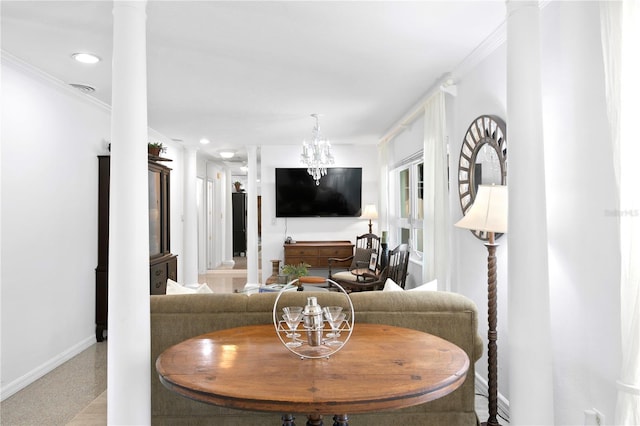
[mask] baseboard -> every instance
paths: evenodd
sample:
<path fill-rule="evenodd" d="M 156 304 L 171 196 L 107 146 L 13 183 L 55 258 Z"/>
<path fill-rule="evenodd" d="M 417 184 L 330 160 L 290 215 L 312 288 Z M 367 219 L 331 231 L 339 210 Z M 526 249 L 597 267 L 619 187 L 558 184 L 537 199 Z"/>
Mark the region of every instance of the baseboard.
<path fill-rule="evenodd" d="M 510 413 L 509 402 L 503 395 L 498 392 L 498 414 L 506 419 L 510 419 Z M 487 381 L 476 372 L 475 375 L 475 387 L 476 393 L 486 396 L 488 396 L 488 385 Z M 483 418 L 479 420 L 484 421 Z"/>
<path fill-rule="evenodd" d="M 8 384 L 0 388 L 0 400 L 3 401 L 34 382 L 75 356 L 79 354 L 97 342 L 95 335 L 91 335 L 73 346 L 64 351 L 48 361 Z"/>

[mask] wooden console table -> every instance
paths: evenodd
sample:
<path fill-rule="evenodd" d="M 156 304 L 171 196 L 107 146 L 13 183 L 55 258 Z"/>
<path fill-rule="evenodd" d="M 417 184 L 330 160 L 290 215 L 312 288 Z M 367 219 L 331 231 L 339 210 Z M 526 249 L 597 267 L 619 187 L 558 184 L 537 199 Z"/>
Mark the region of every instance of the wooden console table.
<path fill-rule="evenodd" d="M 206 403 L 232 408 L 280 413 L 284 424 L 293 425 L 292 413 L 308 413 L 309 425 L 322 425 L 322 415 L 336 414 L 335 422 L 342 426 L 348 426 L 348 414 L 396 409 L 420 404 L 443 397 L 461 386 L 465 380 L 470 363 L 468 356 L 461 348 L 443 339 L 420 331 L 386 325 L 356 323 L 351 338 L 342 350 L 328 358 L 302 360 L 287 350 L 277 338 L 273 324 L 241 327 L 213 332 L 189 339 L 167 349 L 157 359 L 155 364 L 160 380 L 165 387 L 185 397 Z"/>
<path fill-rule="evenodd" d="M 354 244 L 349 241 L 299 241 L 295 243 L 284 244 L 284 264 L 294 264 L 307 263 L 313 268 L 328 268 L 328 258 L 345 258 L 353 255 Z M 345 262 L 332 264 L 335 265 L 349 267 L 351 263 L 351 260 Z"/>

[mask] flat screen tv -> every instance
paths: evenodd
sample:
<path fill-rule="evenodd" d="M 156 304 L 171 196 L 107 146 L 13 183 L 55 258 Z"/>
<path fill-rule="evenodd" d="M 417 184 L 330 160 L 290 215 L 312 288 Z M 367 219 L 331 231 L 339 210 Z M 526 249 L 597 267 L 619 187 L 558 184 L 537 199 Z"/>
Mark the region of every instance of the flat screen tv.
<path fill-rule="evenodd" d="M 362 172 L 362 168 L 328 168 L 326 175 L 321 178 L 318 186 L 308 173 L 306 168 L 276 168 L 275 182 L 276 198 L 276 217 L 356 217 L 361 215 Z"/>

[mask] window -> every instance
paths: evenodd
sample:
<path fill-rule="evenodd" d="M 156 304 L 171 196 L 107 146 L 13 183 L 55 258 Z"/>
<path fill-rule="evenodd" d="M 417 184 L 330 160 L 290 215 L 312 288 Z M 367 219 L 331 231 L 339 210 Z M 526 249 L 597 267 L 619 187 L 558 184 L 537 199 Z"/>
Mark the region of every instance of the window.
<path fill-rule="evenodd" d="M 397 244 L 408 243 L 413 253 L 417 252 L 420 258 L 423 251 L 423 230 L 424 208 L 423 204 L 424 192 L 424 164 L 421 158 L 405 163 L 391 172 L 390 180 L 393 190 L 392 198 L 393 202 L 390 214 L 390 221 Z"/>

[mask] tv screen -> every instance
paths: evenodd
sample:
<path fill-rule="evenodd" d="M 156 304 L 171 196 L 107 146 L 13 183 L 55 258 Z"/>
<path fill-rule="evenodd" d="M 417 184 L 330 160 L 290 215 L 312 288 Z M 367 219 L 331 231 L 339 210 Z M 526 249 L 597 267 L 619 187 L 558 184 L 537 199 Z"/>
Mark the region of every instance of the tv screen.
<path fill-rule="evenodd" d="M 362 168 L 328 168 L 326 175 L 321 178 L 318 186 L 308 173 L 306 168 L 276 168 L 275 184 L 276 194 L 276 217 L 355 217 L 361 215 Z"/>

